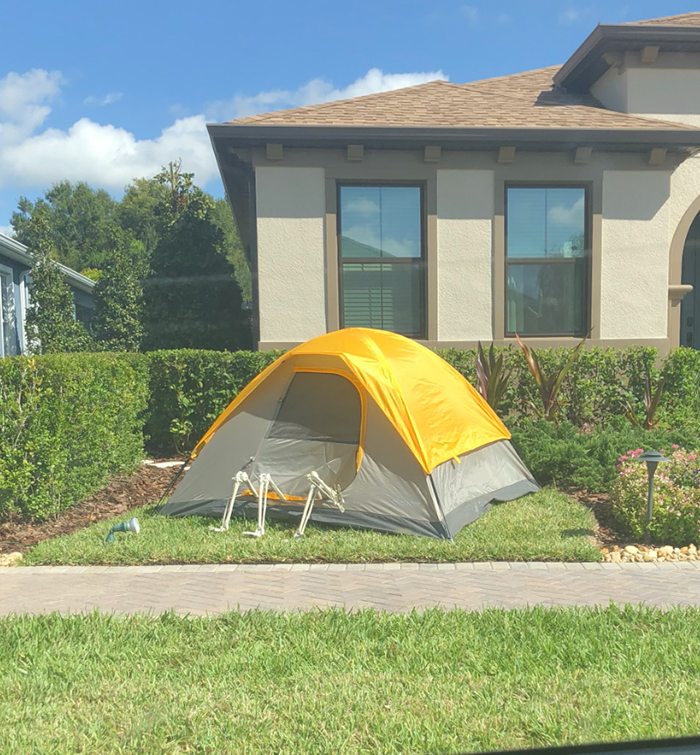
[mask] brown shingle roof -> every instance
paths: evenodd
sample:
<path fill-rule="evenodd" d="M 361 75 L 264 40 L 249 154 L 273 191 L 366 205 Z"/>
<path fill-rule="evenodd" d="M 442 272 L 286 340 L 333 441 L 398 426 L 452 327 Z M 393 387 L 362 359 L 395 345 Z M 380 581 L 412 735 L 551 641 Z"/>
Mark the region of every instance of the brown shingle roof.
<path fill-rule="evenodd" d="M 407 127 L 602 129 L 694 129 L 689 126 L 629 115 L 604 109 L 593 96 L 569 94 L 552 86 L 552 78 L 558 66 L 460 85 L 442 81 L 435 81 L 411 87 L 354 98 L 246 117 L 232 122 L 237 125 L 275 125 Z"/>
<path fill-rule="evenodd" d="M 639 21 L 630 23 L 642 25 L 661 25 L 696 26 L 700 26 L 700 12 L 692 12 L 683 14 Z"/>

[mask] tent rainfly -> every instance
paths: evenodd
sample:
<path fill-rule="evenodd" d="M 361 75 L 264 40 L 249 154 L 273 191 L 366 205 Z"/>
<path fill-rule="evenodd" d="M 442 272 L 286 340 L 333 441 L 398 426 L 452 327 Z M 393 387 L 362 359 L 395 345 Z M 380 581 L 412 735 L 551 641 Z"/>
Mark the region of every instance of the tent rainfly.
<path fill-rule="evenodd" d="M 251 535 L 264 535 L 266 516 L 300 523 L 296 535 L 301 537 L 308 521 L 451 539 L 462 527 L 474 521 L 496 501 L 512 500 L 539 488 L 512 447 L 508 430 L 475 389 L 455 370 L 432 351 L 404 337 L 380 330 L 349 328 L 319 336 L 287 352 L 250 382 L 220 415 L 194 449 L 193 462 L 161 513 L 173 516 L 198 515 L 223 516 L 221 530 L 227 529 L 231 515 L 258 514 L 258 527 Z"/>

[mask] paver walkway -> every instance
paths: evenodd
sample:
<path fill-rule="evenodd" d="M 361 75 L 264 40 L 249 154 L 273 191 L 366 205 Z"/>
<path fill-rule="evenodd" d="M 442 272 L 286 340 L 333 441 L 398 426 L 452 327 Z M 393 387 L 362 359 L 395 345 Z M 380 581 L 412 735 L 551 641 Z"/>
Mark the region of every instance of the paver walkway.
<path fill-rule="evenodd" d="M 641 564 L 583 563 L 498 563 L 430 564 L 306 565 L 301 564 L 109 567 L 28 567 L 0 568 L 0 615 L 16 613 L 77 612 L 99 610 L 130 613 L 174 611 L 180 614 L 206 614 L 235 609 L 302 610 L 337 605 L 349 609 L 368 607 L 395 612 L 438 606 L 478 610 L 488 606 L 511 608 L 539 605 L 552 606 L 627 604 L 645 604 L 651 606 L 700 605 L 700 562 Z"/>

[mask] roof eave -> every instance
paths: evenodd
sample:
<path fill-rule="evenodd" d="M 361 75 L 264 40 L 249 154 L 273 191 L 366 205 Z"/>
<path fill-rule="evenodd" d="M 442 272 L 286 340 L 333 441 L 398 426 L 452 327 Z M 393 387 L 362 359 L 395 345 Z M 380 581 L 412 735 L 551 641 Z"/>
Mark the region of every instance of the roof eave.
<path fill-rule="evenodd" d="M 553 77 L 554 84 L 572 91 L 588 91 L 591 85 L 610 67 L 602 58 L 603 53 L 631 49 L 640 49 L 648 45 L 657 45 L 662 48 L 681 50 L 700 50 L 700 27 L 683 26 L 651 25 L 636 26 L 628 24 L 616 25 L 599 24 Z"/>
<path fill-rule="evenodd" d="M 0 234 L 0 253 L 7 257 L 30 267 L 34 264 L 34 257 L 26 246 L 10 237 Z M 95 286 L 95 281 L 60 263 L 57 263 L 65 278 L 73 287 L 91 294 Z"/>
<path fill-rule="evenodd" d="M 267 143 L 280 143 L 286 146 L 301 148 L 343 148 L 352 143 L 360 143 L 370 148 L 397 149 L 418 149 L 428 144 L 440 145 L 448 149 L 463 150 L 467 149 L 482 150 L 497 148 L 505 144 L 535 150 L 570 149 L 572 145 L 589 145 L 604 149 L 642 149 L 656 147 L 677 151 L 700 148 L 700 129 L 627 129 L 493 128 L 364 126 L 259 125 L 209 124 L 208 129 L 217 154 L 225 144 L 232 148 L 264 147 Z"/>

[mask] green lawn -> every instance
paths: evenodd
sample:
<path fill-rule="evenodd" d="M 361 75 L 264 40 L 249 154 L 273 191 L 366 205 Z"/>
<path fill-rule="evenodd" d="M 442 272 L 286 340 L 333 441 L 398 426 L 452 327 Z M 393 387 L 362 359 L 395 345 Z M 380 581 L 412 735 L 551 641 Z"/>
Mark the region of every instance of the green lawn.
<path fill-rule="evenodd" d="M 697 734 L 700 729 L 700 612 L 695 609 L 656 610 L 608 608 L 469 613 L 432 610 L 423 614 L 391 615 L 329 611 L 279 615 L 257 612 L 204 619 L 172 616 L 123 618 L 101 615 L 0 619 L 0 727 L 3 755 L 65 753 L 140 755 L 188 753 L 284 754 L 453 753 L 570 743 Z"/>
<path fill-rule="evenodd" d="M 34 564 L 124 565 L 141 564 L 246 562 L 335 562 L 537 560 L 596 561 L 601 557 L 593 542 L 595 520 L 591 512 L 561 493 L 548 489 L 518 500 L 494 506 L 487 514 L 460 532 L 454 543 L 415 536 L 385 534 L 376 532 L 309 526 L 303 539 L 292 539 L 294 526 L 269 521 L 266 535 L 260 539 L 244 538 L 240 533 L 254 527 L 252 522 L 233 519 L 228 533 L 216 533 L 207 529 L 216 521 L 209 518 L 191 517 L 177 519 L 159 516 L 153 506 L 134 511 L 141 524 L 140 535 L 117 535 L 117 542 L 108 546 L 102 542 L 110 526 L 119 519 L 97 523 L 76 533 L 40 543 L 26 556 L 25 563 Z"/>

